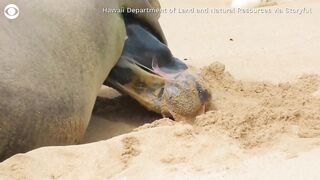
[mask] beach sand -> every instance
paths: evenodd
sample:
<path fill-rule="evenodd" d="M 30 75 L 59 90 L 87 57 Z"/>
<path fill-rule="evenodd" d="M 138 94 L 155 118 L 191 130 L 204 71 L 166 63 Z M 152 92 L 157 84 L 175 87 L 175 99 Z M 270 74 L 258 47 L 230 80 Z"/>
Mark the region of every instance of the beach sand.
<path fill-rule="evenodd" d="M 162 14 L 160 21 L 173 54 L 181 59 L 186 59 L 186 63 L 199 69 L 202 79 L 206 82 L 212 93 L 212 107 L 206 114 L 198 116 L 192 124 L 163 119 L 158 115 L 147 111 L 128 96 L 120 96 L 112 89 L 104 87 L 101 95 L 115 99 L 99 99 L 86 135 L 83 142 L 88 144 L 59 147 L 45 147 L 23 154 L 18 154 L 0 164 L 0 179 L 320 179 L 320 159 L 320 52 L 318 48 L 320 44 L 320 31 L 317 23 L 320 17 L 320 2 L 316 0 L 281 0 L 276 6 L 264 7 L 273 11 L 277 8 L 312 8 L 312 14 L 278 14 L 234 13 L 214 14 L 184 13 Z M 224 8 L 230 5 L 230 1 L 220 0 L 161 0 L 162 8 Z"/>

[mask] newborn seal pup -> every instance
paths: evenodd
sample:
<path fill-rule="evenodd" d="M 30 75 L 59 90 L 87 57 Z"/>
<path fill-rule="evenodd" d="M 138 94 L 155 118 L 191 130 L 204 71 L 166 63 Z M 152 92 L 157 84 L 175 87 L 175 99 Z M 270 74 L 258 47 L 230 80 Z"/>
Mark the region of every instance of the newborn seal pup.
<path fill-rule="evenodd" d="M 109 85 L 121 92 L 129 95 L 145 107 L 150 110 L 160 113 L 164 116 L 173 118 L 176 120 L 192 120 L 199 114 L 204 113 L 210 102 L 211 98 L 210 92 L 198 78 L 194 74 L 190 73 L 187 66 L 180 60 L 174 57 L 166 44 L 157 38 L 147 26 L 140 22 L 129 16 L 125 16 L 127 37 L 122 54 L 119 61 L 113 69 L 104 84 Z"/>

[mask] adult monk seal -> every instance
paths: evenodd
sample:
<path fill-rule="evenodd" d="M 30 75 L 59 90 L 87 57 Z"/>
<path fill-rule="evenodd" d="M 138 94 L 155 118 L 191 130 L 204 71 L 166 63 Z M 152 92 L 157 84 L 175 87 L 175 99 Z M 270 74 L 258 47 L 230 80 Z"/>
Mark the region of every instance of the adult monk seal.
<path fill-rule="evenodd" d="M 103 13 L 103 8 L 119 8 L 123 7 L 140 8 L 152 8 L 148 0 L 94 0 L 90 1 L 84 0 L 57 0 L 53 1 L 33 0 L 24 2 L 17 1 L 20 11 L 20 16 L 14 20 L 5 19 L 5 16 L 0 16 L 0 101 L 0 161 L 14 154 L 27 151 L 41 146 L 73 144 L 79 142 L 86 130 L 97 94 L 98 90 L 121 55 L 126 35 L 125 24 L 121 13 Z M 147 13 L 133 15 L 151 29 L 155 36 L 164 43 L 166 42 L 161 29 L 157 20 L 159 14 Z M 4 0 L 0 1 L 0 9 L 13 1 Z"/>

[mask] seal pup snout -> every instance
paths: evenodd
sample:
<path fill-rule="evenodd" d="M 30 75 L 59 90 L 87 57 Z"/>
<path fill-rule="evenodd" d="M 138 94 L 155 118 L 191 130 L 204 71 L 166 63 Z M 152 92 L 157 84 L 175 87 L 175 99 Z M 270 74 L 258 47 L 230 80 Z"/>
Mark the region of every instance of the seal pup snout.
<path fill-rule="evenodd" d="M 187 121 L 189 122 L 194 120 L 196 116 L 204 113 L 209 108 L 211 100 L 211 94 L 208 89 L 202 81 L 193 73 L 187 70 L 177 75 L 173 78 L 169 76 L 171 78 L 166 81 L 161 99 L 161 114 L 166 117 L 167 116 L 171 117 L 179 121 Z"/>

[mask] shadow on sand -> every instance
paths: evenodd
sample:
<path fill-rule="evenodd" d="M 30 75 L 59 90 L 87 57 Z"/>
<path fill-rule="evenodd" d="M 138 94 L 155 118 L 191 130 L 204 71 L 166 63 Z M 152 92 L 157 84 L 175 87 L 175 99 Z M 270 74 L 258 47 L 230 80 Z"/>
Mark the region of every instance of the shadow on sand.
<path fill-rule="evenodd" d="M 160 115 L 147 110 L 129 96 L 119 96 L 111 99 L 103 97 L 98 97 L 95 104 L 91 119 L 84 138 L 82 143 L 87 143 L 94 142 L 111 138 L 115 136 L 130 132 L 134 129 L 146 123 L 149 123 L 162 117 Z"/>

